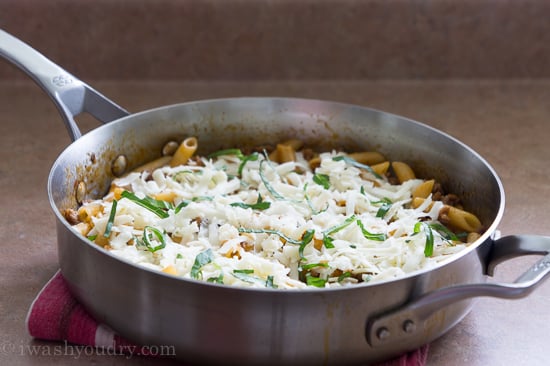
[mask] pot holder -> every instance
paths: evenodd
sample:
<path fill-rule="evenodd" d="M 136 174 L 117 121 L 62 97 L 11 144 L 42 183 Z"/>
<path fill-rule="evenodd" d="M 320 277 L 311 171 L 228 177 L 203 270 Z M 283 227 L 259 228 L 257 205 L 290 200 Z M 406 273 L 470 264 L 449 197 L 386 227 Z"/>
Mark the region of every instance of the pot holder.
<path fill-rule="evenodd" d="M 167 349 L 135 345 L 117 334 L 106 325 L 96 322 L 76 300 L 71 294 L 65 281 L 59 270 L 46 284 L 31 304 L 26 321 L 27 329 L 31 336 L 37 339 L 62 342 L 69 344 L 95 348 L 99 354 L 116 355 L 159 357 L 175 357 Z M 378 366 L 426 366 L 429 344 L 418 349 L 391 360 L 379 364 Z"/>

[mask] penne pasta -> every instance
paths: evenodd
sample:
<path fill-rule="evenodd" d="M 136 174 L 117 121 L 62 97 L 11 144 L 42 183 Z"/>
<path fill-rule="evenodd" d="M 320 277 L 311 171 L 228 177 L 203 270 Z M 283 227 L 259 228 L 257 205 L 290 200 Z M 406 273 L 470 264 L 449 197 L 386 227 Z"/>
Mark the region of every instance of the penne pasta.
<path fill-rule="evenodd" d="M 390 162 L 388 161 L 386 161 L 384 162 L 372 165 L 371 166 L 372 170 L 376 173 L 382 176 L 386 174 L 390 166 Z"/>
<path fill-rule="evenodd" d="M 170 160 L 170 166 L 173 167 L 186 164 L 188 160 L 192 157 L 197 149 L 198 145 L 198 140 L 194 137 L 189 137 L 184 140 L 180 145 Z"/>
<path fill-rule="evenodd" d="M 391 163 L 392 168 L 397 178 L 400 183 L 403 183 L 408 180 L 416 178 L 415 174 L 411 167 L 407 164 L 403 162 L 395 161 Z"/>
<path fill-rule="evenodd" d="M 279 163 L 283 163 L 292 161 L 296 161 L 296 153 L 293 147 L 290 145 L 277 144 L 276 147 L 276 152 L 277 160 L 275 160 Z"/>
<path fill-rule="evenodd" d="M 461 230 L 468 232 L 476 232 L 481 231 L 482 225 L 479 219 L 473 214 L 467 211 L 451 206 L 447 206 L 448 208 L 447 216 L 449 225 Z"/>
<path fill-rule="evenodd" d="M 372 165 L 381 163 L 385 161 L 386 160 L 384 156 L 378 152 L 354 152 L 356 153 L 352 153 L 348 154 L 351 158 L 360 163 L 368 165 Z"/>
<path fill-rule="evenodd" d="M 431 179 L 433 180 L 428 180 L 423 182 L 414 190 L 412 195 L 413 199 L 418 198 L 428 198 L 429 196 L 432 192 L 435 182 L 435 180 Z"/>

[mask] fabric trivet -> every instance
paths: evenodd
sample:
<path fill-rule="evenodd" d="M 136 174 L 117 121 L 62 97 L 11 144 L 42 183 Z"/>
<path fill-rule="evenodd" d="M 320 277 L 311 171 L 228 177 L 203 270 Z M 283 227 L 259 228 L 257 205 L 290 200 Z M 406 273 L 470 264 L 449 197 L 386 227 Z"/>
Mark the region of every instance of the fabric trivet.
<path fill-rule="evenodd" d="M 93 319 L 71 294 L 65 280 L 59 270 L 47 283 L 39 293 L 31 305 L 26 320 L 27 328 L 31 336 L 37 339 L 64 342 L 76 345 L 95 347 L 99 349 L 110 349 L 122 354 L 127 353 L 132 355 L 151 356 L 160 356 L 153 353 L 153 348 L 135 345 L 117 334 L 105 324 L 99 323 Z M 429 344 L 418 349 L 391 360 L 379 364 L 376 366 L 426 366 Z"/>

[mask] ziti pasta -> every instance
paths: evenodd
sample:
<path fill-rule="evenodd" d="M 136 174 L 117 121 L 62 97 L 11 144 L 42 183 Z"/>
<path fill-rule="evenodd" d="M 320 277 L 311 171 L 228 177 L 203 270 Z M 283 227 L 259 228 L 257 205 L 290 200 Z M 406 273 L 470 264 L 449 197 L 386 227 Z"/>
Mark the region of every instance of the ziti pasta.
<path fill-rule="evenodd" d="M 221 150 L 206 156 L 195 156 L 199 141 L 194 137 L 184 140 L 172 156 L 163 157 L 113 181 L 110 192 L 102 199 L 86 202 L 76 211 L 69 210 L 65 215 L 77 231 L 113 254 L 130 262 L 172 275 L 226 285 L 291 289 L 310 287 L 337 287 L 397 278 L 411 272 L 431 267 L 463 249 L 480 235 L 482 225 L 476 216 L 462 209 L 456 196 L 443 193 L 437 181 L 418 179 L 406 163 L 388 160 L 378 152 L 347 153 L 342 151 L 313 152 L 297 140 L 284 141 L 273 148 L 246 153 L 238 149 Z"/>

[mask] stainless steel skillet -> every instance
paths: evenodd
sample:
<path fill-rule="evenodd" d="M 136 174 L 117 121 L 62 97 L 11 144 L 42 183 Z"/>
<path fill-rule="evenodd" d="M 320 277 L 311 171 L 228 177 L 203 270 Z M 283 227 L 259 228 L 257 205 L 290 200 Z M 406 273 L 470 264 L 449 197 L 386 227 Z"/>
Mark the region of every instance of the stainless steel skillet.
<path fill-rule="evenodd" d="M 62 152 L 52 167 L 48 183 L 48 192 L 57 223 L 59 260 L 61 269 L 74 294 L 98 320 L 110 325 L 121 334 L 138 343 L 175 346 L 178 357 L 195 362 L 230 364 L 360 364 L 378 361 L 415 348 L 440 336 L 463 318 L 473 305 L 471 298 L 476 296 L 523 297 L 536 287 L 550 271 L 550 238 L 534 236 L 511 236 L 492 240 L 504 211 L 504 190 L 496 173 L 483 158 L 456 139 L 415 121 L 363 107 L 323 101 L 281 98 L 241 98 L 199 101 L 163 107 L 131 115 L 32 49 L 4 32 L 0 32 L 0 54 L 23 69 L 47 92 L 59 108 L 74 142 Z M 345 289 L 290 291 L 236 289 L 172 277 L 135 266 L 112 256 L 74 232 L 60 213 L 62 209 L 76 206 L 82 198 L 103 196 L 123 160 L 128 170 L 160 155 L 164 144 L 191 135 L 198 137 L 204 152 L 241 145 L 255 145 L 300 136 L 310 145 L 323 149 L 343 146 L 350 150 L 376 149 L 395 160 L 406 160 L 421 175 L 438 179 L 450 190 L 462 196 L 467 207 L 478 214 L 487 227 L 485 234 L 466 251 L 432 269 L 413 273 L 401 279 Z M 499 262 L 513 256 L 535 253 L 547 255 L 512 284 L 487 284 L 486 277 Z M 81 137 L 73 116 L 88 111 L 106 124 Z"/>

